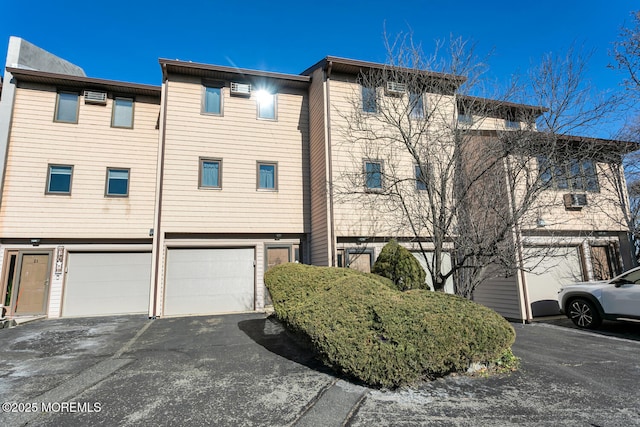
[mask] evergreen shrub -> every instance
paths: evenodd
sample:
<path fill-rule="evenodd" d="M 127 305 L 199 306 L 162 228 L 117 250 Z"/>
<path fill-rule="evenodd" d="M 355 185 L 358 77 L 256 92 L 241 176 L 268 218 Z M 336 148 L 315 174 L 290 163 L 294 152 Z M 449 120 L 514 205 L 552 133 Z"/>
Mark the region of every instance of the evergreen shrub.
<path fill-rule="evenodd" d="M 493 310 L 457 296 L 417 289 L 401 292 L 390 287 L 390 281 L 371 274 L 365 274 L 345 268 L 318 267 L 299 264 L 282 264 L 271 269 L 265 275 L 265 282 L 271 294 L 276 315 L 293 332 L 301 334 L 310 343 L 319 359 L 338 372 L 373 386 L 394 387 L 465 370 L 473 363 L 495 363 L 510 349 L 516 334 L 510 324 Z"/>
<path fill-rule="evenodd" d="M 379 255 L 372 268 L 372 273 L 385 277 L 391 280 L 396 288 L 401 291 L 413 289 L 428 289 L 428 285 L 425 282 L 426 273 L 418 261 L 409 250 L 398 244 L 396 240 L 392 240 L 384 246 Z"/>

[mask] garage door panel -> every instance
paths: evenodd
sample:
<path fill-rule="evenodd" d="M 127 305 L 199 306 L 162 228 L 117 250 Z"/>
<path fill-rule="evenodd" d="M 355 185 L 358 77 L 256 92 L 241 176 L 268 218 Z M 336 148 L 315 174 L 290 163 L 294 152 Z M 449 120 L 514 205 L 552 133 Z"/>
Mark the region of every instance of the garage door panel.
<path fill-rule="evenodd" d="M 62 316 L 90 316 L 144 313 L 148 313 L 151 263 L 151 253 L 112 253 L 70 253 L 67 265 L 67 274 L 64 292 Z"/>
<path fill-rule="evenodd" d="M 422 253 L 420 252 L 411 252 L 413 256 L 417 259 L 421 266 L 424 270 L 426 274 L 425 278 L 425 282 L 430 288 L 432 290 L 434 289 L 431 276 L 427 267 L 427 263 Z M 448 252 L 443 253 L 442 266 L 442 270 L 445 272 L 450 271 L 451 267 L 451 257 Z M 446 280 L 444 288 L 444 292 L 450 294 L 455 294 L 454 286 L 452 277 L 450 277 Z M 433 263 L 434 252 L 426 252 L 427 258 L 429 259 L 429 263 Z"/>
<path fill-rule="evenodd" d="M 546 256 L 537 255 L 535 249 L 529 248 L 525 249 L 525 268 L 532 271 L 525 272 L 529 297 L 533 317 L 547 316 L 560 314 L 557 298 L 558 291 L 562 285 L 582 280 L 582 266 L 578 247 L 563 247 Z"/>
<path fill-rule="evenodd" d="M 206 249 L 169 249 L 167 256 L 167 273 L 166 278 L 164 314 L 168 316 L 177 315 L 222 313 L 229 312 L 250 311 L 254 309 L 254 285 L 255 281 L 254 266 L 254 248 L 216 249 L 208 248 Z"/>

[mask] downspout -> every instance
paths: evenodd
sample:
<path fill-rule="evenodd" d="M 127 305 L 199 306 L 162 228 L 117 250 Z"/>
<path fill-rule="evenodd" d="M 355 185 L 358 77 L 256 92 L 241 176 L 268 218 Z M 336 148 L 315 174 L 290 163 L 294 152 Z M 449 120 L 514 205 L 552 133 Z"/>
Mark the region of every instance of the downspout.
<path fill-rule="evenodd" d="M 529 302 L 528 290 L 526 284 L 526 276 L 524 270 L 524 258 L 522 241 L 521 236 L 521 231 L 518 222 L 515 218 L 515 212 L 516 208 L 515 203 L 514 184 L 511 180 L 510 170 L 510 164 L 508 155 L 505 160 L 505 166 L 507 174 L 507 183 L 510 212 L 513 222 L 514 220 L 513 230 L 517 251 L 517 261 L 520 278 L 521 291 L 524 301 L 525 316 L 524 323 L 532 321 L 531 308 Z"/>
<path fill-rule="evenodd" d="M 163 83 L 161 99 L 161 118 L 159 144 L 157 160 L 156 193 L 156 201 L 152 252 L 153 256 L 153 265 L 151 283 L 153 287 L 153 296 L 152 319 L 157 318 L 158 288 L 160 282 L 159 277 L 162 248 L 162 242 L 161 221 L 164 167 L 165 144 L 166 138 L 166 120 L 168 97 L 168 80 L 166 68 L 166 64 L 162 64 Z"/>
<path fill-rule="evenodd" d="M 336 241 L 334 223 L 333 181 L 332 154 L 331 125 L 331 113 L 330 90 L 330 85 L 329 81 L 331 74 L 333 62 L 328 60 L 324 74 L 325 89 L 327 102 L 326 109 L 327 137 L 327 151 L 328 173 L 329 207 L 330 246 L 331 266 L 336 266 Z"/>

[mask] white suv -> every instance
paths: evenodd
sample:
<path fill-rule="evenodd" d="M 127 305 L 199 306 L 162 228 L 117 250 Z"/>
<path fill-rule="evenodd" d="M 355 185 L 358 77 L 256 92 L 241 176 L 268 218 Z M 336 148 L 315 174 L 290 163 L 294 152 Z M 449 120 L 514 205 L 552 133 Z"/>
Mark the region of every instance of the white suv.
<path fill-rule="evenodd" d="M 622 274 L 610 280 L 594 282 L 584 282 L 563 286 L 558 293 L 558 300 L 561 311 L 566 314 L 579 328 L 593 329 L 599 327 L 603 319 L 640 321 L 640 266 Z"/>

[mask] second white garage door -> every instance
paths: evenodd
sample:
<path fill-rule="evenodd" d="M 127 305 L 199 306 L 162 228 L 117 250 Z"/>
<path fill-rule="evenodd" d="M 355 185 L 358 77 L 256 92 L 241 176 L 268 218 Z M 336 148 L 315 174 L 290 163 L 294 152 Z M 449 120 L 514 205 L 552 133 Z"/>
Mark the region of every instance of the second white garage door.
<path fill-rule="evenodd" d="M 254 248 L 210 249 L 169 249 L 167 255 L 167 266 L 164 303 L 164 316 L 223 313 L 249 311 L 254 309 L 255 294 L 254 253 Z"/>
<path fill-rule="evenodd" d="M 532 312 L 533 317 L 556 315 L 560 313 L 557 301 L 557 296 L 560 286 L 574 282 L 582 281 L 582 272 L 580 256 L 578 247 L 561 247 L 548 256 L 542 256 L 534 248 L 525 248 L 525 266 L 533 270 L 525 273 Z"/>

